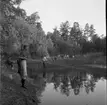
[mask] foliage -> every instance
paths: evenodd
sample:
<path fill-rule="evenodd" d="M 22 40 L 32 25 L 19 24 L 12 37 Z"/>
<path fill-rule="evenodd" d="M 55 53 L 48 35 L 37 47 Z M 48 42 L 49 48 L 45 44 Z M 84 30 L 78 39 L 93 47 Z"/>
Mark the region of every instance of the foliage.
<path fill-rule="evenodd" d="M 40 18 L 38 14 L 38 12 L 36 12 L 32 14 L 31 15 L 26 17 L 26 21 L 30 24 L 36 24 L 36 22 L 38 22 Z"/>
<path fill-rule="evenodd" d="M 79 23 L 78 22 L 74 22 L 73 27 L 71 29 L 70 34 L 70 38 L 73 43 L 74 44 L 75 44 L 79 45 L 82 38 L 83 38 L 82 35 L 82 31 L 80 30 Z"/>
<path fill-rule="evenodd" d="M 17 0 L 11 1 L 13 0 L 6 1 L 0 1 L 3 5 L 1 6 L 2 12 L 0 10 L 0 12 L 2 16 L 1 20 L 5 20 L 2 22 L 0 21 L 2 29 L 1 32 L 1 38 L 5 41 L 2 41 L 2 46 L 4 50 L 2 51 L 7 52 L 8 48 L 9 50 L 8 54 L 16 52 L 18 50 L 19 54 L 23 54 L 19 56 L 23 56 L 24 50 L 23 46 L 28 46 L 28 50 L 31 44 L 35 44 L 33 45 L 38 47 L 35 48 L 37 48 L 36 51 L 42 55 L 43 55 L 45 51 L 45 53 L 48 54 L 47 48 L 49 41 L 49 39 L 47 42 L 45 34 L 41 26 L 41 24 L 42 23 L 38 22 L 40 18 L 37 12 L 34 13 L 29 16 L 27 16 L 25 11 L 19 7 L 19 4 L 20 4 L 22 0 Z M 17 46 L 16 48 L 12 48 L 15 46 Z M 18 5 L 18 6 L 14 6 L 14 5 Z"/>
<path fill-rule="evenodd" d="M 25 48 L 24 50 L 25 45 L 27 48 L 26 50 L 31 57 L 32 57 L 32 55 L 41 57 L 45 56 L 61 54 L 66 54 L 73 55 L 82 53 L 93 52 L 104 52 L 105 55 L 106 49 L 106 37 L 104 37 L 100 38 L 96 33 L 94 27 L 94 25 L 89 25 L 88 22 L 82 30 L 78 22 L 74 22 L 72 28 L 70 25 L 69 21 L 62 22 L 60 25 L 59 29 L 59 31 L 57 27 L 54 28 L 53 32 L 48 32 L 46 36 L 44 30 L 43 32 L 42 24 L 40 20 L 40 17 L 37 12 L 32 13 L 30 16 L 27 16 L 26 12 L 24 9 L 20 8 L 20 3 L 24 0 L 0 0 L 0 48 L 2 47 L 3 52 L 5 53 L 5 52 L 9 54 L 10 55 L 15 53 L 18 52 L 20 56 L 24 56 Z"/>
<path fill-rule="evenodd" d="M 70 28 L 70 24 L 67 20 L 66 22 L 62 22 L 60 26 L 60 30 L 61 36 L 63 39 L 63 40 L 67 41 L 69 33 Z"/>

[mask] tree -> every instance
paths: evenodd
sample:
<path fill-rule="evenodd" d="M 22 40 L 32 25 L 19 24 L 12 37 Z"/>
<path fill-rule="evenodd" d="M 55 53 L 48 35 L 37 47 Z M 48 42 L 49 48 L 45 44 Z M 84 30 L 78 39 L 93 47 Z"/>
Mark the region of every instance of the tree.
<path fill-rule="evenodd" d="M 96 34 L 95 33 L 94 25 L 90 25 L 90 32 L 89 30 L 90 34 L 89 36 L 90 38 L 92 41 L 92 37 Z"/>
<path fill-rule="evenodd" d="M 58 27 L 55 27 L 53 33 L 52 32 L 48 32 L 46 37 L 47 39 L 47 47 L 49 54 L 53 56 L 53 55 L 57 55 L 57 51 L 58 53 L 57 48 L 57 39 L 58 41 L 61 37 L 60 38 L 60 33 L 58 29 L 56 28 Z"/>
<path fill-rule="evenodd" d="M 51 39 L 53 43 L 53 45 L 56 49 L 57 45 L 56 43 L 57 41 L 57 40 L 61 39 L 59 30 L 58 30 L 56 26 L 53 30 L 54 30 L 51 36 Z"/>
<path fill-rule="evenodd" d="M 9 51 L 9 52 L 13 53 L 11 52 L 15 53 L 13 52 L 18 49 L 15 48 L 19 48 L 19 44 L 18 40 L 19 42 L 17 35 L 22 32 L 18 30 L 21 29 L 23 32 L 23 28 L 22 27 L 18 28 L 16 28 L 16 26 L 15 22 L 18 21 L 17 23 L 21 21 L 22 23 L 23 18 L 22 20 L 22 16 L 25 16 L 26 14 L 24 10 L 19 8 L 19 6 L 18 8 L 19 4 L 23 1 L 21 0 L 0 0 L 0 12 L 2 16 L 2 20 L 4 21 L 0 21 L 2 29 L 1 34 L 1 36 L 4 41 L 3 46 L 1 47 L 5 47 L 2 49 L 5 49 L 4 52 L 6 52 L 6 49 L 7 47 L 7 51 L 9 47 L 11 51 Z M 20 25 L 21 26 L 24 22 Z M 16 8 L 15 6 L 16 4 Z"/>
<path fill-rule="evenodd" d="M 68 21 L 64 22 L 62 22 L 60 26 L 60 30 L 61 36 L 63 39 L 63 40 L 67 41 L 69 33 L 70 27 L 70 25 Z"/>
<path fill-rule="evenodd" d="M 54 44 L 49 36 L 47 39 L 46 37 L 47 43 L 47 48 L 48 52 L 50 55 L 54 55 Z"/>
<path fill-rule="evenodd" d="M 82 31 L 80 30 L 79 23 L 78 22 L 74 22 L 72 29 L 71 27 L 70 35 L 71 41 L 73 41 L 77 44 L 79 45 L 81 43 L 79 43 L 82 37 Z"/>
<path fill-rule="evenodd" d="M 25 20 L 30 24 L 35 24 L 36 26 L 36 24 L 39 20 L 40 18 L 38 14 L 38 12 L 36 12 L 32 13 L 29 17 L 28 15 L 27 18 Z"/>
<path fill-rule="evenodd" d="M 90 28 L 88 23 L 86 23 L 84 30 L 84 34 L 83 34 L 86 40 L 88 40 L 88 38 L 90 35 Z"/>
<path fill-rule="evenodd" d="M 33 51 L 40 51 L 41 47 L 41 44 L 43 49 L 47 54 L 47 43 L 44 31 L 43 31 L 40 21 L 39 23 L 40 16 L 39 18 L 38 12 L 36 12 L 32 14 L 29 16 L 27 16 L 25 10 L 21 9 L 19 6 L 22 1 L 23 0 L 1 0 L 0 3 L 0 16 L 2 13 L 2 18 L 0 18 L 1 21 L 0 21 L 2 29 L 1 33 L 2 37 L 2 38 L 4 41 L 2 45 L 7 45 L 2 49 L 6 49 L 3 51 L 7 51 L 6 48 L 8 48 L 8 42 L 10 46 L 13 47 L 12 43 L 10 43 L 10 37 L 11 39 L 11 41 L 15 39 L 16 40 L 15 45 L 18 45 L 17 49 L 20 54 L 20 56 L 25 56 L 23 55 L 25 50 L 24 49 L 26 45 L 30 51 L 29 46 L 32 44 L 36 46 L 32 48 L 34 48 L 37 49 Z M 14 53 L 12 49 L 11 52 L 13 52 Z M 20 43 L 20 47 L 19 45 Z M 2 10 L 4 11 L 1 11 Z"/>
<path fill-rule="evenodd" d="M 93 26 L 92 24 L 89 26 L 88 22 L 85 26 L 84 31 L 84 36 L 86 39 L 87 40 L 92 40 L 92 38 L 95 34 L 94 24 Z"/>

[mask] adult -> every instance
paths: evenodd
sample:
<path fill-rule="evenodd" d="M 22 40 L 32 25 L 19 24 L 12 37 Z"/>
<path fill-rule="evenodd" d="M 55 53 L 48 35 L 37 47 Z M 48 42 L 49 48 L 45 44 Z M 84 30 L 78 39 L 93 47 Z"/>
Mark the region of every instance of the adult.
<path fill-rule="evenodd" d="M 18 72 L 21 78 L 21 87 L 26 88 L 25 86 L 25 82 L 27 75 L 27 65 L 26 58 L 22 57 L 18 57 L 20 58 L 17 60 L 18 70 Z"/>

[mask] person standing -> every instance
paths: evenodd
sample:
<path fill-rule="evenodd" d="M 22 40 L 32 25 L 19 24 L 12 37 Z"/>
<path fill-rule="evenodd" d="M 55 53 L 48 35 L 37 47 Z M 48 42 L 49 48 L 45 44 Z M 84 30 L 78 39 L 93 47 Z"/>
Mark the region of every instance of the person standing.
<path fill-rule="evenodd" d="M 26 58 L 22 57 L 18 57 L 20 58 L 17 60 L 18 70 L 18 72 L 21 78 L 21 87 L 26 88 L 25 86 L 25 82 L 27 75 L 27 65 Z"/>

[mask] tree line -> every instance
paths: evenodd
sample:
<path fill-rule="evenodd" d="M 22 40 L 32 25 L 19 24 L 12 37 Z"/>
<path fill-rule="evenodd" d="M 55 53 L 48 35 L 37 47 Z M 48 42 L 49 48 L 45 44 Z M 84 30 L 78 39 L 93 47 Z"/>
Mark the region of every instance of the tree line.
<path fill-rule="evenodd" d="M 0 0 L 0 49 L 1 53 L 6 55 L 9 57 L 14 55 L 21 56 L 25 56 L 29 58 L 38 58 L 46 56 L 54 56 L 60 54 L 68 54 L 71 56 L 77 54 L 83 54 L 91 52 L 103 52 L 105 55 L 106 49 L 106 36 L 99 37 L 94 28 L 94 25 L 90 25 L 87 23 L 84 28 L 84 29 L 81 28 L 78 22 L 74 22 L 72 27 L 69 22 L 70 21 L 62 22 L 60 25 L 59 30 L 56 26 L 53 30 L 53 32 L 48 32 L 46 35 L 42 27 L 42 23 L 38 14 L 38 12 L 33 13 L 29 16 L 27 16 L 26 12 L 24 9 L 20 8 L 20 5 L 23 0 Z"/>
<path fill-rule="evenodd" d="M 102 35 L 103 36 L 99 36 L 96 32 L 94 28 L 94 25 L 90 25 L 90 27 L 88 23 L 85 25 L 84 29 L 81 28 L 78 22 L 74 22 L 72 27 L 71 25 L 70 27 L 70 25 L 69 21 L 65 21 L 67 22 L 62 22 L 60 25 L 59 30 L 56 26 L 56 29 L 55 27 L 53 33 L 49 32 L 47 33 L 47 37 L 50 37 L 56 48 L 59 53 L 67 53 L 71 55 L 74 54 L 74 55 L 77 54 L 83 54 L 91 52 L 103 52 L 105 55 L 106 51 L 106 36 Z"/>

